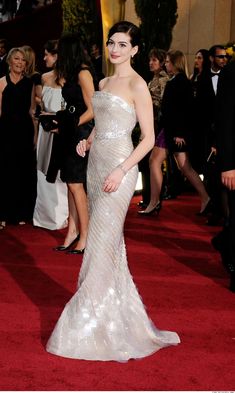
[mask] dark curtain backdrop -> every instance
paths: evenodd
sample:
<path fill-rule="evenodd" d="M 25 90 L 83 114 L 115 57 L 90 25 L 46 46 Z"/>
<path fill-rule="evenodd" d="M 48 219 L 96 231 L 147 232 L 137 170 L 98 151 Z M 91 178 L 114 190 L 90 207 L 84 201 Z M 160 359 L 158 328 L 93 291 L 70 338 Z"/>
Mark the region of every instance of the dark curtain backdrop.
<path fill-rule="evenodd" d="M 63 23 L 62 0 L 56 0 L 51 4 L 40 8 L 30 13 L 31 14 L 17 16 L 12 20 L 0 23 L 0 38 L 6 38 L 10 43 L 11 48 L 23 45 L 29 45 L 36 51 L 37 67 L 39 71 L 43 72 L 45 71 L 43 59 L 44 49 L 44 45 L 48 39 L 58 39 L 63 31 Z M 101 13 L 100 0 L 88 0 L 88 4 L 92 12 L 94 24 L 93 22 L 96 40 L 102 45 L 102 32 Z"/>
<path fill-rule="evenodd" d="M 30 45 L 35 50 L 37 59 L 37 65 L 39 70 L 43 69 L 43 54 L 44 50 L 43 47 L 47 40 L 52 39 L 56 39 L 60 37 L 62 30 L 62 11 L 61 4 L 62 0 L 56 0 L 51 4 L 33 11 L 30 14 L 17 16 L 13 19 L 0 24 L 0 38 L 6 38 L 10 43 L 11 48 L 23 45 Z"/>

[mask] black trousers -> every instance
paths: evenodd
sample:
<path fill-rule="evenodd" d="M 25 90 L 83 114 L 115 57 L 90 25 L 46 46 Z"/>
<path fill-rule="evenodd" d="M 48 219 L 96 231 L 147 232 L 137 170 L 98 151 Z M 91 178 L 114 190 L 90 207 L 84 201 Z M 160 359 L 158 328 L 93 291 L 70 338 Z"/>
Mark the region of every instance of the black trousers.
<path fill-rule="evenodd" d="M 228 191 L 228 196 L 229 214 L 229 218 L 227 227 L 224 229 L 227 236 L 226 242 L 228 253 L 229 263 L 233 266 L 234 272 L 235 270 L 235 191 Z"/>

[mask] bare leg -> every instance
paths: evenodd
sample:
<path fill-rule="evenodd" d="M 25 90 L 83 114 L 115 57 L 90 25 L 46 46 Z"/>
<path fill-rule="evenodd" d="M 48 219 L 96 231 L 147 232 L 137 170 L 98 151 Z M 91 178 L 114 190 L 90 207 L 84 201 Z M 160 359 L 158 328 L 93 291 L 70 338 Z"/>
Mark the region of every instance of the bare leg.
<path fill-rule="evenodd" d="M 175 153 L 174 156 L 178 166 L 181 171 L 184 175 L 189 181 L 196 190 L 198 193 L 201 200 L 201 211 L 203 211 L 208 203 L 210 199 L 210 198 L 207 192 L 203 183 L 198 174 L 192 167 L 189 161 L 187 153 L 183 152 L 179 152 L 181 153 Z"/>
<path fill-rule="evenodd" d="M 78 233 L 78 222 L 80 227 L 80 237 L 75 249 L 80 250 L 85 248 L 86 244 L 87 235 L 88 229 L 89 216 L 88 212 L 87 197 L 82 183 L 69 183 L 68 186 L 71 195 L 73 199 L 73 206 L 71 203 L 71 214 L 69 217 L 69 221 L 68 234 L 70 230 L 74 233 Z M 73 236 L 73 238 L 75 237 L 77 236 Z"/>
<path fill-rule="evenodd" d="M 76 238 L 79 232 L 79 223 L 78 216 L 75 204 L 73 195 L 70 190 L 69 185 L 67 185 L 68 187 L 68 208 L 69 212 L 68 221 L 68 228 L 67 232 L 63 246 L 67 247 L 68 246 L 69 246 L 72 241 Z"/>
<path fill-rule="evenodd" d="M 163 180 L 162 165 L 167 156 L 167 152 L 166 148 L 154 147 L 151 154 L 149 162 L 150 166 L 150 177 L 151 191 L 151 195 L 150 202 L 146 209 L 142 212 L 148 213 L 152 211 L 156 206 L 160 200 L 160 196 L 162 185 Z"/>

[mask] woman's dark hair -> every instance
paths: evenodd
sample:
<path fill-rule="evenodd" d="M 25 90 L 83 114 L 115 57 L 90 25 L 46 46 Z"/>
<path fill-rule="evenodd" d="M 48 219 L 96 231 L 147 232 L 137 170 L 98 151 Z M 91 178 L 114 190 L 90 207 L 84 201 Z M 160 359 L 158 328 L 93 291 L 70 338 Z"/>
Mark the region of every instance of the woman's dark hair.
<path fill-rule="evenodd" d="M 106 44 L 106 46 L 108 42 L 112 35 L 113 35 L 116 33 L 125 33 L 129 35 L 131 39 L 130 41 L 132 46 L 133 47 L 137 45 L 138 47 L 140 43 L 140 29 L 134 24 L 128 21 L 120 21 L 113 25 L 111 29 L 109 30 L 108 37 Z"/>
<path fill-rule="evenodd" d="M 149 60 L 150 58 L 154 58 L 158 59 L 161 65 L 164 65 L 166 58 L 166 51 L 161 49 L 156 48 L 152 48 L 149 53 Z"/>
<path fill-rule="evenodd" d="M 81 41 L 80 36 L 76 33 L 66 33 L 59 39 L 58 44 L 58 58 L 56 63 L 55 70 L 59 79 L 63 78 L 67 81 L 72 82 L 77 81 L 77 76 L 81 69 L 85 66 L 90 66 L 91 64 L 90 59 Z"/>
<path fill-rule="evenodd" d="M 197 54 L 200 53 L 202 54 L 203 60 L 203 69 L 210 68 L 211 64 L 209 56 L 209 51 L 206 49 L 199 49 L 197 52 Z"/>
<path fill-rule="evenodd" d="M 202 68 L 202 74 L 207 73 L 210 69 L 211 64 L 209 56 L 209 51 L 206 49 L 199 49 L 196 53 L 196 55 L 200 53 L 201 53 L 203 59 Z M 193 76 L 192 74 L 191 80 L 194 81 L 196 77 L 197 79 L 198 73 L 198 69 L 194 67 L 193 72 Z"/>
<path fill-rule="evenodd" d="M 53 55 L 57 54 L 58 52 L 58 40 L 49 40 L 45 43 L 44 48 L 44 50 L 47 50 L 47 52 Z"/>

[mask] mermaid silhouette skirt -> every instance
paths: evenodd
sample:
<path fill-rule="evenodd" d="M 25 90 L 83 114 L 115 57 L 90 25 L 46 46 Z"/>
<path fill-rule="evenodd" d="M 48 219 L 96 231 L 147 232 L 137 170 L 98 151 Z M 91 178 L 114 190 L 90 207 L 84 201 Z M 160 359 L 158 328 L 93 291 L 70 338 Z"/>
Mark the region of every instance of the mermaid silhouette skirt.
<path fill-rule="evenodd" d="M 47 351 L 53 354 L 69 358 L 106 361 L 113 360 L 122 362 L 127 360 L 145 357 L 165 347 L 178 344 L 180 340 L 177 334 L 173 332 L 158 330 L 148 317 L 143 304 L 128 268 L 125 245 L 123 235 L 123 227 L 129 204 L 134 192 L 138 173 L 137 167 L 133 167 L 127 174 L 116 192 L 106 193 L 102 191 L 104 180 L 111 171 L 128 157 L 133 149 L 131 138 L 131 134 L 136 122 L 135 109 L 121 98 L 106 92 L 96 92 L 93 98 L 93 104 L 95 113 L 96 133 L 89 156 L 87 180 L 90 214 L 89 232 L 84 256 L 78 282 L 78 290 L 66 305 L 47 344 Z"/>

